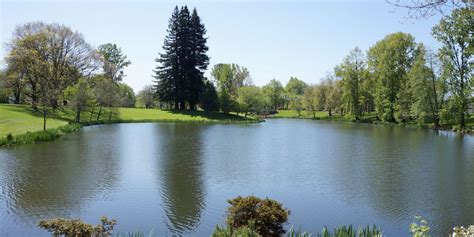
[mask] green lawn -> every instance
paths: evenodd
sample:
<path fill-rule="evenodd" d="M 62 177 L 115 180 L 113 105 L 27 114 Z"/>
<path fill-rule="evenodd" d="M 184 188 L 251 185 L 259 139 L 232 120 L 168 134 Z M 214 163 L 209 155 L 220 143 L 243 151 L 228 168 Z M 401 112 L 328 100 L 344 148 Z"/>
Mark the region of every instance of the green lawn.
<path fill-rule="evenodd" d="M 113 113 L 112 122 L 178 122 L 201 123 L 224 123 L 257 122 L 258 120 L 230 114 L 225 114 L 218 112 L 192 111 L 182 111 L 136 108 L 120 108 Z M 34 112 L 29 105 L 18 105 L 0 104 L 0 138 L 5 136 L 10 133 L 14 135 L 22 134 L 28 132 L 41 131 L 43 127 L 43 119 L 41 114 Z M 47 128 L 55 128 L 66 124 L 74 119 L 74 112 L 67 109 L 62 109 L 53 114 L 48 115 Z M 104 122 L 108 122 L 109 110 L 104 108 L 100 117 L 100 121 L 97 121 L 97 117 L 98 109 L 96 108 L 92 114 L 88 111 L 81 113 L 81 122 L 91 124 Z"/>
<path fill-rule="evenodd" d="M 29 131 L 31 132 L 36 131 L 41 131 L 43 128 L 43 118 L 39 114 L 35 114 L 31 108 L 31 106 L 23 105 L 18 105 L 0 104 L 0 137 L 5 136 L 10 133 L 14 135 L 25 133 Z M 61 126 L 67 124 L 67 122 L 63 120 L 49 118 L 47 121 L 47 128 L 53 128 Z"/>
<path fill-rule="evenodd" d="M 274 118 L 298 118 L 311 119 L 313 118 L 313 114 L 311 112 L 301 111 L 301 116 L 299 115 L 298 114 L 296 110 L 278 110 L 278 113 L 274 115 L 271 116 Z M 315 111 L 316 118 L 324 118 L 329 117 L 329 116 L 328 112 L 322 111 L 317 111 L 316 113 Z M 341 117 L 337 115 L 333 113 L 333 116 L 336 117 Z"/>
<path fill-rule="evenodd" d="M 120 108 L 117 115 L 114 118 L 114 120 L 123 120 L 128 122 L 139 121 L 147 121 L 180 122 L 238 122 L 252 122 L 257 120 L 249 118 L 244 118 L 244 117 L 231 114 L 225 114 L 218 112 L 192 111 L 163 110 L 155 109 L 133 108 Z M 103 119 L 109 118 L 105 114 Z"/>

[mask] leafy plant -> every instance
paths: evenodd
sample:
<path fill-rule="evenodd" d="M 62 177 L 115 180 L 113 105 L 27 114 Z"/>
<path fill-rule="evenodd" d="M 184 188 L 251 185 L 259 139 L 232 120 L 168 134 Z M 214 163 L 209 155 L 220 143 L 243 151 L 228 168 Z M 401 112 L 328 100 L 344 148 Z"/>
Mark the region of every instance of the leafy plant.
<path fill-rule="evenodd" d="M 296 231 L 293 227 L 293 226 L 288 230 L 287 235 L 287 237 L 309 237 L 314 236 L 311 233 L 307 232 L 303 232 L 300 230 Z"/>
<path fill-rule="evenodd" d="M 255 223 L 254 221 L 250 221 L 248 226 L 243 226 L 236 229 L 234 229 L 228 226 L 227 228 L 221 227 L 217 225 L 212 235 L 212 237 L 261 237 L 261 235 L 256 231 L 255 227 Z"/>
<path fill-rule="evenodd" d="M 333 233 L 325 227 L 323 228 L 322 233 L 318 233 L 316 237 L 382 237 L 382 231 L 380 230 L 374 225 L 372 227 L 368 226 L 367 225 L 364 229 L 360 227 L 356 229 L 351 225 L 347 226 L 343 225 L 343 226 L 334 229 Z"/>
<path fill-rule="evenodd" d="M 274 200 L 268 198 L 262 199 L 254 196 L 242 197 L 240 196 L 227 202 L 231 205 L 227 211 L 227 223 L 230 229 L 238 229 L 241 227 L 248 227 L 251 223 L 255 223 L 255 228 L 258 233 L 263 236 L 279 236 L 285 232 L 283 225 L 287 222 L 290 211 L 282 206 L 282 204 Z"/>
<path fill-rule="evenodd" d="M 411 223 L 410 226 L 410 232 L 411 232 L 413 237 L 429 237 L 431 236 L 430 231 L 431 231 L 426 220 L 423 217 L 419 216 L 415 216 L 415 222 Z"/>
<path fill-rule="evenodd" d="M 45 220 L 41 220 L 38 225 L 39 227 L 48 231 L 55 237 L 64 236 L 66 237 L 73 236 L 101 237 L 110 236 L 113 229 L 116 224 L 116 220 L 110 220 L 106 217 L 101 217 L 101 224 L 94 225 L 85 223 L 80 219 L 70 219 L 58 218 Z"/>

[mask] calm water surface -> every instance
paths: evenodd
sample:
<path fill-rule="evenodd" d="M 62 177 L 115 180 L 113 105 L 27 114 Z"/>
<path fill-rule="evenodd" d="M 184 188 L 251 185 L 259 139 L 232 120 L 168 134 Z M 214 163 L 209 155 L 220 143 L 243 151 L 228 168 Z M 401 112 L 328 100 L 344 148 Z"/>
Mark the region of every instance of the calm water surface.
<path fill-rule="evenodd" d="M 47 236 L 47 232 L 40 231 L 35 227 L 39 219 L 57 217 L 80 218 L 97 224 L 101 215 L 118 219 L 117 231 L 141 230 L 147 233 L 152 230 L 158 236 L 182 235 L 209 236 L 216 224 L 224 224 L 226 200 L 241 195 L 267 196 L 280 201 L 291 210 L 290 223 L 304 230 L 317 232 L 325 225 L 332 227 L 342 224 L 375 224 L 383 229 L 387 236 L 407 236 L 408 226 L 414 215 L 422 215 L 431 223 L 436 237 L 444 235 L 455 225 L 474 224 L 474 136 L 461 136 L 446 132 L 355 124 L 302 120 L 270 120 L 262 124 L 240 125 L 158 124 L 119 124 L 88 127 L 52 142 L 18 146 L 0 150 L 0 236 Z"/>

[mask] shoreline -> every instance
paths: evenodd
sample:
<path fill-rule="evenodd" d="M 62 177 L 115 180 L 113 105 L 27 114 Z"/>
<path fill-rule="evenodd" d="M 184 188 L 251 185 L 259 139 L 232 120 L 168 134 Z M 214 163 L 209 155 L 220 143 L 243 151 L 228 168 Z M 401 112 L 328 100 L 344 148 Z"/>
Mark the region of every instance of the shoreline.
<path fill-rule="evenodd" d="M 102 121 L 102 120 L 90 122 L 83 122 L 79 123 L 68 121 L 68 124 L 53 128 L 49 128 L 45 130 L 35 131 L 27 131 L 29 132 L 13 135 L 9 134 L 0 138 L 0 148 L 21 145 L 53 141 L 61 137 L 66 134 L 74 132 L 84 127 L 99 125 L 129 123 L 164 123 L 187 124 L 223 124 L 227 125 L 238 124 L 251 124 L 264 122 L 265 120 L 258 118 L 248 118 L 245 120 L 228 120 L 224 119 L 220 120 L 196 120 L 188 119 L 190 120 L 180 119 L 139 119 L 135 120 L 131 119 L 117 119 L 110 121 Z"/>
<path fill-rule="evenodd" d="M 447 126 L 442 126 L 435 128 L 426 124 L 419 125 L 415 124 L 400 123 L 396 123 L 384 122 L 377 120 L 364 119 L 360 120 L 352 121 L 339 117 L 334 117 L 332 118 L 328 116 L 318 117 L 314 118 L 310 117 L 298 116 L 287 116 L 289 117 L 279 115 L 277 114 L 261 117 L 264 119 L 294 119 L 322 121 L 328 121 L 346 123 L 355 123 L 375 125 L 381 126 L 385 126 L 402 127 L 407 128 L 426 129 L 436 131 L 447 131 L 462 135 L 469 135 L 474 136 L 474 129 L 467 129 L 460 131 L 456 129 L 445 127 Z"/>

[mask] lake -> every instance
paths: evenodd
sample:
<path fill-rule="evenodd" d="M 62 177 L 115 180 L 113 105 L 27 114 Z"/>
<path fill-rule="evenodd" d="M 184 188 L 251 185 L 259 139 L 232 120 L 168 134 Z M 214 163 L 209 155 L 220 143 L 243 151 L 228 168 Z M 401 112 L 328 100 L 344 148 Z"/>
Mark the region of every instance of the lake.
<path fill-rule="evenodd" d="M 453 226 L 474 224 L 474 136 L 463 136 L 448 132 L 374 125 L 303 120 L 277 119 L 258 124 L 236 125 L 174 124 L 160 123 L 117 124 L 86 127 L 77 132 L 66 135 L 55 141 L 0 149 L 0 236 L 49 236 L 36 226 L 39 219 L 56 217 L 81 218 L 90 223 L 98 223 L 101 215 L 118 220 L 115 231 L 132 231 L 153 232 L 156 236 L 175 235 L 210 236 L 216 224 L 224 224 L 227 200 L 240 195 L 252 195 L 274 198 L 291 210 L 289 224 L 306 231 L 319 232 L 325 224 L 330 228 L 343 224 L 367 225 L 374 224 L 383 229 L 387 236 L 408 236 L 409 225 L 419 214 L 427 219 L 436 236 L 446 235 Z"/>

